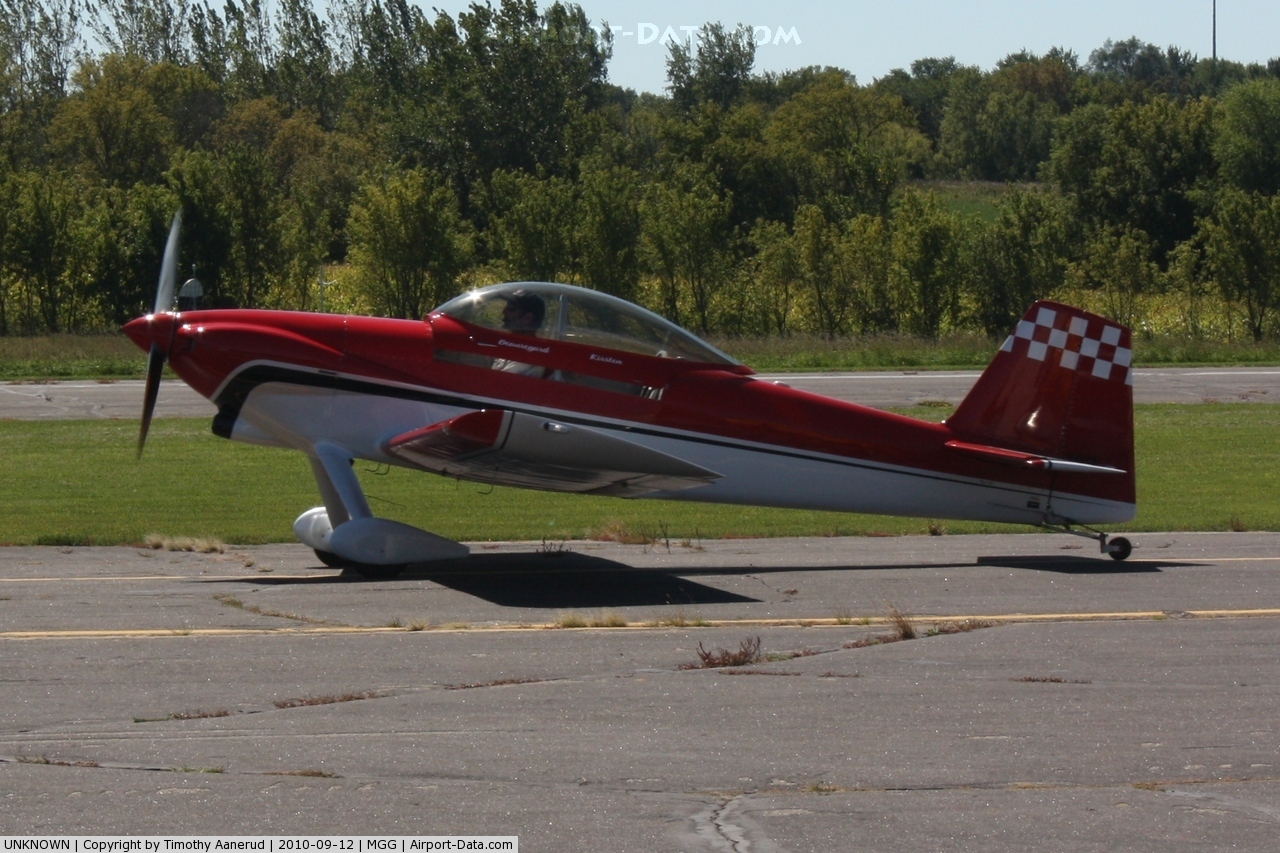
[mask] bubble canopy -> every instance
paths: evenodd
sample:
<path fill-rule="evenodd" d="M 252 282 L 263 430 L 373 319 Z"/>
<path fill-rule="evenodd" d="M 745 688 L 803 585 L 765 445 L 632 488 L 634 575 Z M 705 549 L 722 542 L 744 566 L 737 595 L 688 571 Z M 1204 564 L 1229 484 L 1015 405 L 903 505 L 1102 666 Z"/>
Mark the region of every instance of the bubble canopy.
<path fill-rule="evenodd" d="M 504 325 L 504 311 L 536 316 L 540 306 L 542 316 L 531 333 L 541 338 L 633 353 L 705 363 L 738 366 L 738 362 L 675 324 L 647 310 L 614 296 L 579 287 L 557 283 L 513 282 L 481 288 L 459 296 L 438 307 L 432 314 L 442 314 L 460 321 L 499 331 L 512 329 L 511 325 Z"/>

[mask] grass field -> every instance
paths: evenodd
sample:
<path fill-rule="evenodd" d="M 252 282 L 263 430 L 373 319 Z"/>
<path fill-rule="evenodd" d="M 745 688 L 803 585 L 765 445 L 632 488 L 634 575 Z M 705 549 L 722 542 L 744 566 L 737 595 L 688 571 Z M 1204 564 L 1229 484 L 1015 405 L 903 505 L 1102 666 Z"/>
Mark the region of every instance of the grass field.
<path fill-rule="evenodd" d="M 137 424 L 131 421 L 0 422 L 0 544 L 137 544 L 150 534 L 178 537 L 209 537 L 244 544 L 292 540 L 292 519 L 318 501 L 307 462 L 297 453 L 236 444 L 211 436 L 207 419 L 155 421 L 143 461 L 134 461 Z M 920 534 L 930 531 L 929 520 L 575 496 L 480 486 L 401 469 L 381 470 L 357 462 L 357 469 L 376 513 L 461 540 L 515 539 L 552 541 L 591 538 L 693 542 L 700 538 Z M 1137 415 L 1139 515 L 1125 530 L 1280 530 L 1280 404 L 1204 405 L 1139 405 Z M 935 532 L 957 533 L 1029 530 L 1023 527 L 944 521 L 932 524 Z M 937 420 L 947 412 L 922 408 L 905 413 Z"/>

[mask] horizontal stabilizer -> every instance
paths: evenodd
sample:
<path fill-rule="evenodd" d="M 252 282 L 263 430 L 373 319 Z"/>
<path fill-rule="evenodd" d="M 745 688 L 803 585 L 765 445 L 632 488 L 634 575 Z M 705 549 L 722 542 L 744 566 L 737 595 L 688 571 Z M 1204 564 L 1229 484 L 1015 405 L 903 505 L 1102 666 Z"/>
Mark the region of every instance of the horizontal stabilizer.
<path fill-rule="evenodd" d="M 604 431 L 526 414 L 497 409 L 476 411 L 392 438 L 384 446 L 385 452 L 412 465 L 438 474 L 489 483 L 548 490 L 635 497 L 658 492 L 683 490 L 712 483 L 721 476 L 705 468 Z"/>
<path fill-rule="evenodd" d="M 949 449 L 994 463 L 1050 471 L 1057 471 L 1086 474 L 1126 474 L 1124 470 L 1116 468 L 1053 458 L 990 446 L 958 441 L 949 441 L 944 445 Z"/>

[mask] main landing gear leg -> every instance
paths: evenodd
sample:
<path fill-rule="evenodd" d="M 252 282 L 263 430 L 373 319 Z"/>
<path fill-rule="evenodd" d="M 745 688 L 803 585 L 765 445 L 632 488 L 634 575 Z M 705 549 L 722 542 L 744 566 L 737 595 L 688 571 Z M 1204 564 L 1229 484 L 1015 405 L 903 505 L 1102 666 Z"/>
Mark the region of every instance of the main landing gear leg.
<path fill-rule="evenodd" d="M 1106 554 L 1116 561 L 1123 561 L 1131 555 L 1133 547 L 1131 541 L 1124 537 L 1109 537 L 1107 533 L 1085 529 L 1081 530 L 1074 529 L 1069 525 L 1059 525 L 1045 524 L 1041 526 L 1055 531 L 1090 539 L 1099 542 L 1101 553 Z"/>
<path fill-rule="evenodd" d="M 343 448 L 328 442 L 320 442 L 314 447 L 311 462 L 313 471 L 324 505 L 304 512 L 294 523 L 294 531 L 300 541 L 314 549 L 317 558 L 329 566 L 351 571 L 372 579 L 394 578 L 409 564 L 465 557 L 470 552 L 466 546 L 408 525 L 373 516 L 352 467 L 352 456 Z"/>

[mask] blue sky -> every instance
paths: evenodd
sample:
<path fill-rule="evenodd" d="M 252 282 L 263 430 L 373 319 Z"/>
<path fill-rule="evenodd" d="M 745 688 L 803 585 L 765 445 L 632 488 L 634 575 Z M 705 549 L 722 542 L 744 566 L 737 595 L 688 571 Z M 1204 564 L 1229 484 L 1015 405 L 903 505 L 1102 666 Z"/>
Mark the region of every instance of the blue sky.
<path fill-rule="evenodd" d="M 999 58 L 1023 48 L 1039 54 L 1057 45 L 1077 51 L 1083 61 L 1108 38 L 1119 40 L 1133 36 L 1161 46 L 1175 45 L 1204 58 L 1211 55 L 1212 0 L 1075 0 L 1069 2 L 1038 0 L 901 0 L 897 1 L 831 0 L 673 2 L 669 0 L 582 0 L 581 5 L 595 25 L 605 20 L 615 31 L 615 48 L 609 76 L 613 83 L 643 91 L 661 92 L 665 85 L 665 33 L 681 36 L 707 22 L 752 25 L 758 41 L 756 71 L 779 71 L 813 65 L 832 65 L 853 72 L 863 84 L 921 57 L 952 55 L 964 63 L 990 69 Z M 1260 63 L 1280 54 L 1280 2 L 1276 0 L 1218 0 L 1218 54 L 1223 59 Z M 420 5 L 456 15 L 470 4 L 457 0 L 418 0 Z"/>

